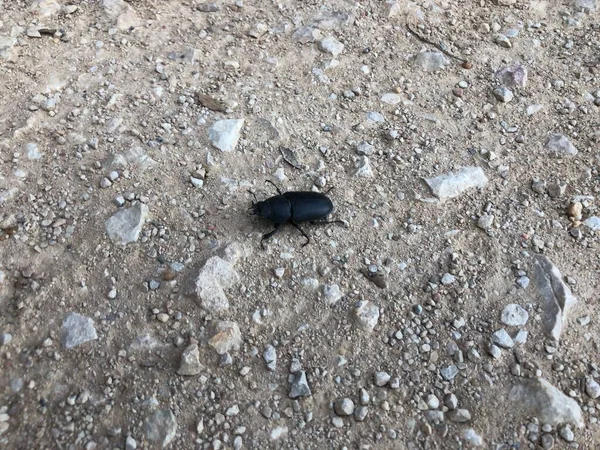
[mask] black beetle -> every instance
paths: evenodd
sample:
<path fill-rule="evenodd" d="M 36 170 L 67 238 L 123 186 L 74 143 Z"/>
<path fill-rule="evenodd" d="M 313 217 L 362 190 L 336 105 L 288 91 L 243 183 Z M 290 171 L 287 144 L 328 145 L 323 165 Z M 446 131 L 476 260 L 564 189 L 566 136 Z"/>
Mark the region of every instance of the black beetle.
<path fill-rule="evenodd" d="M 293 191 L 282 193 L 276 185 L 269 180 L 265 180 L 274 186 L 279 195 L 271 197 L 263 201 L 258 201 L 255 194 L 249 190 L 256 200 L 249 209 L 252 210 L 252 214 L 270 220 L 274 222 L 275 228 L 270 232 L 264 235 L 261 240 L 261 245 L 266 240 L 272 237 L 280 228 L 284 224 L 288 222 L 298 229 L 307 240 L 302 246 L 306 246 L 310 241 L 309 236 L 297 225 L 304 222 L 319 223 L 325 224 L 330 223 L 338 223 L 345 224 L 342 220 L 328 221 L 324 220 L 333 210 L 333 203 L 325 194 L 309 191 Z"/>

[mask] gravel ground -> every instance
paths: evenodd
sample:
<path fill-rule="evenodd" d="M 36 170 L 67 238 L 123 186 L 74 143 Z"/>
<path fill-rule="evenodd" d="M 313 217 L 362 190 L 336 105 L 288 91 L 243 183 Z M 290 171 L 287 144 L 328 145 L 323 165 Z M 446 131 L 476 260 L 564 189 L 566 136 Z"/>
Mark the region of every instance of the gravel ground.
<path fill-rule="evenodd" d="M 600 28 L 598 0 L 323 1 L 0 0 L 0 447 L 8 449 L 331 449 L 595 449 L 600 441 L 599 279 L 600 213 L 595 197 L 600 193 Z M 300 224 L 310 243 L 290 224 L 260 245 L 274 224 L 249 212 L 253 203 L 278 194 L 269 181 L 282 191 L 321 191 L 333 201 L 332 224 Z"/>

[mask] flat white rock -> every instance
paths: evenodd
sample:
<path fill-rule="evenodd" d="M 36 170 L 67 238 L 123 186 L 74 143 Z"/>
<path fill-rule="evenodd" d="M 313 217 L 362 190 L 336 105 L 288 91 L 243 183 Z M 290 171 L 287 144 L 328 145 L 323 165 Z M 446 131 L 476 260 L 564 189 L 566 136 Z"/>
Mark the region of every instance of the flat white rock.
<path fill-rule="evenodd" d="M 469 189 L 476 188 L 482 188 L 487 184 L 488 180 L 483 170 L 479 167 L 464 167 L 455 173 L 451 172 L 433 178 L 425 179 L 433 194 L 441 201 L 459 196 L 460 194 Z"/>
<path fill-rule="evenodd" d="M 215 122 L 209 129 L 208 136 L 212 145 L 223 152 L 230 152 L 234 150 L 239 140 L 242 129 L 244 125 L 244 119 L 226 119 Z"/>

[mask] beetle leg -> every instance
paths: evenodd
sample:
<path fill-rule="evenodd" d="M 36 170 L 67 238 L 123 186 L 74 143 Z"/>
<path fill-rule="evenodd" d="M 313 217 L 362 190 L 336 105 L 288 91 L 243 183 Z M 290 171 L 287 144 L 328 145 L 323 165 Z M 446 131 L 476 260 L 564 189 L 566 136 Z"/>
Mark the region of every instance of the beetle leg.
<path fill-rule="evenodd" d="M 264 241 L 269 239 L 270 238 L 279 230 L 280 224 L 275 224 L 275 228 L 270 232 L 264 235 L 263 236 L 261 240 L 261 245 L 264 249 Z"/>
<path fill-rule="evenodd" d="M 282 194 L 280 190 L 277 185 L 270 180 L 266 179 L 268 180 L 265 180 L 265 183 L 269 183 L 273 185 L 277 191 L 279 195 L 283 195 Z"/>
<path fill-rule="evenodd" d="M 339 224 L 344 225 L 347 223 L 341 220 L 334 220 L 332 221 L 314 221 L 310 223 L 313 224 Z"/>
<path fill-rule="evenodd" d="M 307 245 L 310 241 L 310 237 L 296 224 L 292 222 L 292 225 L 302 233 L 302 235 L 308 240 L 301 246 L 303 247 Z"/>

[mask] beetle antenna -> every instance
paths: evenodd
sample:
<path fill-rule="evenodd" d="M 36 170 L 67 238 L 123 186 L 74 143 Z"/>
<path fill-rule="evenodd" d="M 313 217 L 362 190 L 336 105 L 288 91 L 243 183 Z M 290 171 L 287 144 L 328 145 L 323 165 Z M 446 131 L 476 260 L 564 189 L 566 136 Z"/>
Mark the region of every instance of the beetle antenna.
<path fill-rule="evenodd" d="M 255 193 L 249 190 L 248 191 L 249 193 L 253 195 L 255 201 L 258 203 L 258 201 Z"/>
<path fill-rule="evenodd" d="M 266 179 L 268 180 L 265 180 L 265 183 L 269 183 L 274 186 L 277 191 L 279 195 L 283 195 L 282 194 L 280 190 L 275 183 L 274 183 L 270 180 Z"/>
<path fill-rule="evenodd" d="M 329 194 L 329 192 L 331 192 L 335 187 L 333 186 L 325 192 L 325 195 Z"/>

